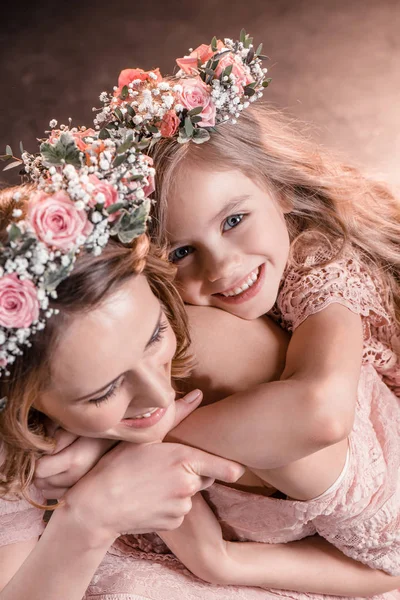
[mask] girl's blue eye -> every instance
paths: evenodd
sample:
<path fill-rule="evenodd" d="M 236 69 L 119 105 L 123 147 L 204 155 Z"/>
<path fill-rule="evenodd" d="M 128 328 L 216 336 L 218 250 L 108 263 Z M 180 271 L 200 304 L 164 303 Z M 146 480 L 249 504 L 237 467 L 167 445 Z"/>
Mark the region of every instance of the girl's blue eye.
<path fill-rule="evenodd" d="M 194 248 L 190 246 L 185 246 L 177 248 L 169 254 L 169 261 L 173 263 L 179 262 L 181 260 L 191 254 L 194 250 Z"/>
<path fill-rule="evenodd" d="M 237 226 L 242 220 L 244 216 L 243 214 L 236 214 L 228 217 L 225 221 L 223 225 L 223 231 L 227 231 Z"/>

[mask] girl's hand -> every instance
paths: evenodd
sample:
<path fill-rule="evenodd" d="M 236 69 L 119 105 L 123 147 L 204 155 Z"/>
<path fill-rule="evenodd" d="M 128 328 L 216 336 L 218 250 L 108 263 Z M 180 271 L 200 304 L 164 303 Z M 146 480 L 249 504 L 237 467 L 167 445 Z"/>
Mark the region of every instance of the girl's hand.
<path fill-rule="evenodd" d="M 34 483 L 42 492 L 46 499 L 59 499 L 88 472 L 92 469 L 102 456 L 119 442 L 114 440 L 80 437 L 61 428 L 55 428 L 54 424 L 50 422 L 47 427 L 49 435 L 53 435 L 57 445 L 52 453 L 41 458 L 36 463 Z M 173 428 L 189 415 L 200 403 L 202 399 L 202 394 L 200 390 L 194 390 L 176 401 L 176 415 Z"/>

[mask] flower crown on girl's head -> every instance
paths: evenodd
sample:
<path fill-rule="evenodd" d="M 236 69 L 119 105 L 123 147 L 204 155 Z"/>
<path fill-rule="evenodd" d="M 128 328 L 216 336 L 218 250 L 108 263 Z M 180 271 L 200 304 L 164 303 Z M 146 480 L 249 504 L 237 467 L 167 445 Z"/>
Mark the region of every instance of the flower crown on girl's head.
<path fill-rule="evenodd" d="M 104 106 L 93 121 L 101 139 L 125 137 L 127 149 L 130 141 L 140 140 L 144 147 L 151 146 L 160 138 L 177 136 L 178 142 L 185 143 L 191 140 L 196 143 L 202 143 L 208 140 L 215 127 L 230 120 L 234 124 L 244 108 L 263 95 L 263 89 L 268 86 L 271 80 L 266 78 L 267 69 L 262 68 L 262 43 L 255 51 L 252 38 L 242 29 L 239 42 L 226 38 L 223 42 L 214 37 L 210 45 L 203 44 L 191 51 L 189 55 L 176 60 L 179 70 L 174 76 L 162 77 L 158 68 L 147 72 L 140 69 L 125 69 L 119 75 L 118 86 L 114 87 L 113 94 L 102 93 L 99 97 Z"/>
<path fill-rule="evenodd" d="M 151 158 L 142 153 L 140 144 L 130 143 L 128 148 L 111 139 L 99 139 L 98 133 L 91 129 L 62 126 L 56 130 L 57 121 L 50 121 L 52 129 L 47 140 L 42 140 L 39 154 L 33 155 L 24 152 L 21 159 L 8 166 L 24 165 L 24 172 L 35 185 L 28 203 L 24 205 L 21 192 L 16 192 L 13 197 L 12 223 L 7 227 L 6 238 L 0 246 L 0 374 L 10 375 L 8 368 L 22 352 L 23 346 L 31 346 L 30 337 L 45 326 L 46 320 L 57 311 L 49 307 L 49 300 L 57 297 L 56 287 L 71 273 L 78 254 L 82 248 L 97 255 L 101 254 L 110 236 L 116 236 L 122 243 L 129 243 L 145 231 L 150 207 L 149 195 L 154 191 L 154 171 Z M 13 158 L 9 145 L 2 160 Z M 5 405 L 5 398 L 0 403 L 0 411 Z"/>

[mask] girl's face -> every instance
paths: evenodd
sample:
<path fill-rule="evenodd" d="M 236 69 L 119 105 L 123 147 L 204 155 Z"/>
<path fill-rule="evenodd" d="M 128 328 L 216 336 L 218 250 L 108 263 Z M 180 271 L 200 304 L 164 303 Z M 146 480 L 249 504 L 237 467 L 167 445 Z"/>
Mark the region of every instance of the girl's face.
<path fill-rule="evenodd" d="M 167 229 L 170 246 L 170 258 L 178 267 L 177 281 L 184 301 L 190 304 L 217 307 L 245 319 L 255 319 L 269 311 L 275 303 L 281 278 L 288 259 L 289 247 L 289 237 L 282 210 L 275 198 L 239 171 L 214 171 L 195 167 L 180 174 L 176 184 L 176 193 L 168 200 Z"/>
<path fill-rule="evenodd" d="M 160 441 L 173 426 L 175 414 L 175 392 L 171 384 L 171 362 L 176 350 L 176 338 L 156 298 L 153 294 L 145 277 L 141 275 L 133 277 L 96 309 L 76 316 L 62 334 L 51 358 L 49 385 L 34 406 L 67 430 L 80 435 L 123 440 L 138 443 Z"/>

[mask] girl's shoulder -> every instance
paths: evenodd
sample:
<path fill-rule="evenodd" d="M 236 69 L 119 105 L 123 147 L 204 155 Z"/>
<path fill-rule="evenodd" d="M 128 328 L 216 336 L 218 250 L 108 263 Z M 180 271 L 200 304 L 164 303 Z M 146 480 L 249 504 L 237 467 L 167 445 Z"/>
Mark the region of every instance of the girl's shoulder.
<path fill-rule="evenodd" d="M 353 312 L 371 320 L 371 324 L 378 326 L 390 323 L 388 295 L 378 275 L 362 259 L 359 253 L 351 247 L 341 251 L 337 245 L 324 243 L 310 247 L 300 247 L 289 261 L 283 276 L 273 314 L 287 330 L 293 331 L 309 316 L 327 308 L 330 304 L 338 303 L 347 307 Z"/>

